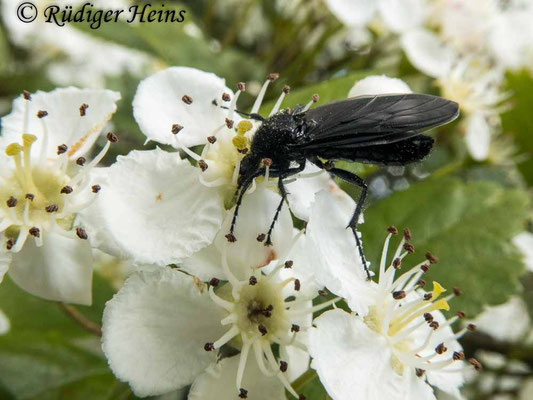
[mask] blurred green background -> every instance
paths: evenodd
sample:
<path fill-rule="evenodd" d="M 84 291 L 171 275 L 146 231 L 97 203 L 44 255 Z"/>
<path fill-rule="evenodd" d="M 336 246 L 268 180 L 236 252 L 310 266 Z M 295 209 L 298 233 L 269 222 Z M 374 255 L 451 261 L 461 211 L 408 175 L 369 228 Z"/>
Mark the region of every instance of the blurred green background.
<path fill-rule="evenodd" d="M 322 0 L 290 1 L 229 0 L 165 1 L 166 8 L 186 9 L 185 23 L 106 24 L 94 30 L 81 23 L 53 29 L 37 21 L 19 29 L 14 9 L 20 2 L 2 0 L 0 32 L 0 116 L 10 112 L 11 101 L 23 91 L 50 90 L 58 86 L 104 87 L 122 92 L 122 100 L 111 124 L 121 140 L 105 158 L 106 164 L 133 149 L 148 149 L 132 115 L 131 103 L 139 81 L 153 72 L 172 65 L 189 66 L 216 73 L 225 78 L 229 87 L 235 87 L 237 82 L 245 81 L 249 90 L 240 97 L 240 109 L 248 110 L 268 72 L 280 72 L 280 77 L 269 91 L 263 111 L 270 108 L 286 83 L 293 88 L 284 105 L 291 106 L 308 102 L 313 93 L 319 93 L 321 103 L 346 97 L 356 80 L 379 73 L 404 79 L 415 92 L 439 94 L 432 79 L 420 73 L 408 62 L 395 35 L 369 30 L 370 38 L 365 44 L 352 43 L 344 25 L 332 15 Z M 361 226 L 367 257 L 376 265 L 387 226 L 410 227 L 419 256 L 430 250 L 441 260 L 428 276 L 448 287 L 460 286 L 464 295 L 453 302 L 453 310 L 463 309 L 472 320 L 489 305 L 505 304 L 511 296 L 517 296 L 526 306 L 518 317 L 529 322 L 533 308 L 533 273 L 526 270 L 524 256 L 513 244 L 513 237 L 532 228 L 531 188 L 533 184 L 533 79 L 529 70 L 507 72 L 505 90 L 510 93 L 508 109 L 502 115 L 502 130 L 488 159 L 481 162 L 473 160 L 466 151 L 460 121 L 433 132 L 437 142 L 432 155 L 421 164 L 402 168 L 383 168 L 346 164 L 342 166 L 357 172 L 370 183 L 370 195 L 365 212 L 365 224 Z M 6 278 L 0 287 L 0 307 L 11 320 L 11 331 L 0 338 L 0 399 L 135 399 L 128 386 L 115 380 L 99 347 L 99 339 L 73 322 L 56 304 L 37 299 L 22 292 Z M 468 356 L 498 358 L 469 382 L 464 395 L 473 399 L 533 398 L 532 390 L 533 344 L 530 333 L 513 341 L 491 336 L 490 330 L 465 336 L 463 342 Z M 99 323 L 104 304 L 122 281 L 122 263 L 101 256 L 94 285 L 94 306 L 78 308 L 89 320 Z M 299 383 L 309 400 L 327 398 L 316 379 L 312 377 Z M 184 393 L 173 393 L 164 398 L 179 399 Z M 358 191 L 342 186 L 356 198 Z M 122 2 L 105 2 L 107 9 Z"/>

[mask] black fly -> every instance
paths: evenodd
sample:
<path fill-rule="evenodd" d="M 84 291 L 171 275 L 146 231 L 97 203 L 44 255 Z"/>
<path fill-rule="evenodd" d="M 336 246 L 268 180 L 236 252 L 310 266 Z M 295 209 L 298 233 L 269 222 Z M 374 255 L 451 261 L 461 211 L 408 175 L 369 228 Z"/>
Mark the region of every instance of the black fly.
<path fill-rule="evenodd" d="M 433 138 L 420 134 L 425 130 L 453 121 L 459 114 L 457 103 L 436 96 L 421 94 L 396 94 L 388 95 L 363 96 L 337 101 L 306 111 L 300 106 L 291 111 L 285 110 L 265 119 L 256 114 L 247 115 L 254 119 L 261 120 L 262 124 L 253 137 L 249 151 L 242 160 L 237 190 L 238 195 L 230 231 L 225 237 L 230 241 L 235 241 L 234 229 L 243 196 L 255 178 L 265 175 L 268 166 L 270 177 L 278 177 L 278 186 L 281 199 L 266 237 L 265 245 L 270 245 L 272 231 L 287 195 L 283 180 L 302 171 L 308 161 L 349 183 L 361 187 L 361 193 L 352 217 L 347 225 L 353 232 L 366 273 L 370 277 L 363 251 L 356 229 L 367 192 L 367 185 L 363 179 L 351 172 L 333 166 L 333 160 L 344 160 L 363 163 L 385 165 L 403 165 L 422 160 L 430 151 L 434 142 Z"/>

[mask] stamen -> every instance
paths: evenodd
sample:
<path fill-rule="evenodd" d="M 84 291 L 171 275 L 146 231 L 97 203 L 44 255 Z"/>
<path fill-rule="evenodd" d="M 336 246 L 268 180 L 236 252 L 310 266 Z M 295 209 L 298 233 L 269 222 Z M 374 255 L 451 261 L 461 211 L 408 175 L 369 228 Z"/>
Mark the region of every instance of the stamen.
<path fill-rule="evenodd" d="M 208 292 L 211 298 L 215 303 L 223 308 L 228 311 L 231 312 L 233 311 L 234 307 L 233 303 L 232 303 L 221 298 L 215 294 L 213 287 L 209 287 Z"/>
<path fill-rule="evenodd" d="M 214 349 L 218 349 L 224 345 L 232 339 L 237 335 L 239 334 L 239 328 L 235 325 L 234 324 L 223 336 L 213 343 L 213 347 Z"/>
<path fill-rule="evenodd" d="M 269 115 L 269 117 L 275 114 L 279 111 L 280 108 L 284 98 L 286 94 L 288 94 L 290 91 L 290 87 L 286 85 L 287 86 L 284 86 L 281 94 L 274 106 Z"/>
<path fill-rule="evenodd" d="M 249 351 L 251 346 L 251 342 L 243 336 L 243 345 L 241 350 L 239 362 L 236 379 L 236 384 L 238 389 L 241 388 L 243 375 L 247 360 Z"/>
<path fill-rule="evenodd" d="M 254 104 L 250 113 L 253 114 L 258 112 L 261 105 L 267 89 L 270 83 L 276 79 L 278 79 L 277 78 L 276 74 L 269 74 L 258 95 L 258 96 L 255 101 Z"/>
<path fill-rule="evenodd" d="M 189 95 L 183 95 L 182 97 L 182 101 L 186 104 L 188 105 L 192 104 L 193 100 Z"/>
<path fill-rule="evenodd" d="M 303 112 L 304 112 L 308 111 L 313 104 L 319 101 L 319 95 L 317 94 L 313 94 L 313 95 L 310 102 L 306 104 L 306 105 L 302 111 Z"/>
<path fill-rule="evenodd" d="M 86 116 L 86 111 L 89 107 L 89 105 L 84 103 L 85 104 L 82 104 L 79 108 L 80 115 L 81 117 Z"/>

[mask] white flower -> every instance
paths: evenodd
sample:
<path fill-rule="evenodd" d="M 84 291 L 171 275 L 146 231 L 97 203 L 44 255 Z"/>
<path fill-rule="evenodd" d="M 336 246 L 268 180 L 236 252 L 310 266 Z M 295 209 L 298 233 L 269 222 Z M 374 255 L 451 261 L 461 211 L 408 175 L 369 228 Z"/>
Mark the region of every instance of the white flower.
<path fill-rule="evenodd" d="M 338 400 L 357 398 L 372 399 L 435 399 L 430 384 L 456 397 L 460 397 L 459 388 L 463 383 L 463 374 L 465 367 L 463 362 L 464 356 L 460 345 L 457 341 L 472 325 L 454 334 L 450 326 L 459 318 L 465 317 L 462 311 L 448 321 L 439 310 L 449 310 L 448 302 L 455 294 L 442 298 L 444 290 L 437 282 L 433 282 L 433 290 L 428 293 L 421 289 L 426 283 L 419 279 L 436 259 L 427 253 L 428 260 L 408 270 L 395 279 L 396 272 L 400 267 L 405 256 L 414 250 L 409 243 L 410 233 L 406 232 L 393 257 L 390 266 L 386 269 L 388 245 L 392 235 L 398 231 L 391 226 L 386 240 L 380 265 L 379 283 L 370 282 L 363 296 L 367 296 L 368 312 L 352 309 L 359 314 L 351 314 L 341 310 L 327 311 L 314 321 L 315 328 L 310 330 L 309 351 L 313 358 L 312 367 L 316 369 L 321 381 L 332 398 Z M 470 359 L 471 364 L 476 368 L 481 367 L 476 360 Z"/>
<path fill-rule="evenodd" d="M 186 67 L 173 67 L 155 74 L 140 83 L 133 103 L 135 118 L 148 139 L 170 145 L 186 153 L 194 163 L 179 158 L 178 154 L 157 150 L 150 152 L 132 152 L 107 169 L 96 171 L 95 175 L 102 178 L 103 195 L 87 213 L 95 223 L 94 229 L 101 227 L 97 235 L 93 235 L 96 246 L 121 257 L 132 257 L 136 262 L 166 264 L 180 262 L 208 246 L 220 230 L 220 225 L 227 209 L 234 206 L 241 161 L 250 146 L 250 140 L 261 122 L 253 119 L 241 119 L 235 110 L 237 99 L 246 87 L 241 83 L 235 96 L 225 85 L 224 80 L 213 74 Z M 328 173 L 310 164 L 304 172 L 287 180 L 288 201 L 294 216 L 307 220 L 314 193 L 328 186 L 332 181 Z M 268 196 L 274 203 L 267 205 L 260 199 L 263 205 L 250 214 L 248 218 L 239 217 L 236 229 L 254 219 L 273 221 L 280 198 Z M 266 176 L 257 178 L 245 197 L 254 192 L 260 184 L 276 190 L 277 179 L 269 179 L 268 168 Z M 268 86 L 276 76 L 272 73 L 265 83 L 251 111 L 257 113 Z M 277 112 L 288 90 L 285 87 L 272 113 Z M 193 152 L 188 146 L 204 145 L 200 154 Z M 262 232 L 255 232 L 253 237 L 270 230 L 268 225 Z M 104 217 L 96 224 L 96 216 Z M 224 226 L 225 234 L 229 232 L 229 226 Z M 245 238 L 237 234 L 238 241 Z"/>
<path fill-rule="evenodd" d="M 408 85 L 402 80 L 397 78 L 391 78 L 385 75 L 372 75 L 374 76 L 369 76 L 357 81 L 349 92 L 348 97 L 353 97 L 366 95 L 370 95 L 404 93 L 412 93 L 412 91 Z"/>
<path fill-rule="evenodd" d="M 311 301 L 318 293 L 304 290 L 304 284 L 294 274 L 293 261 L 277 262 L 269 268 L 251 267 L 243 279 L 236 278 L 232 268 L 242 274 L 245 269 L 240 265 L 229 265 L 226 252 L 233 245 L 225 243 L 218 268 L 224 283 L 214 277 L 207 286 L 201 280 L 175 269 L 163 268 L 156 272 L 133 274 L 114 298 L 107 303 L 103 319 L 103 348 L 113 371 L 119 379 L 129 382 L 135 393 L 140 396 L 161 394 L 192 384 L 189 399 L 212 399 L 215 392 L 220 399 L 246 398 L 255 399 L 285 399 L 283 387 L 299 398 L 289 383 L 307 370 L 309 361 L 306 349 L 307 330 L 311 325 L 313 312 L 328 306 L 332 301 L 313 307 Z M 279 346 L 279 357 L 274 356 L 272 345 Z"/>
<path fill-rule="evenodd" d="M 517 235 L 513 238 L 513 244 L 522 252 L 525 263 L 528 271 L 533 272 L 533 234 L 527 231 L 521 233 Z"/>
<path fill-rule="evenodd" d="M 14 101 L 12 113 L 2 119 L 2 127 L 0 163 L 0 237 L 2 248 L 8 251 L 12 257 L 9 267 L 9 275 L 23 289 L 35 295 L 52 300 L 86 304 L 91 302 L 92 257 L 86 231 L 80 226 L 77 219 L 78 213 L 93 201 L 100 188 L 90 177 L 90 172 L 103 156 L 116 136 L 108 133 L 108 141 L 103 150 L 91 161 L 84 159 L 87 154 L 116 109 L 115 102 L 121 97 L 118 93 L 105 90 L 84 90 L 68 88 L 32 94 L 26 93 Z"/>

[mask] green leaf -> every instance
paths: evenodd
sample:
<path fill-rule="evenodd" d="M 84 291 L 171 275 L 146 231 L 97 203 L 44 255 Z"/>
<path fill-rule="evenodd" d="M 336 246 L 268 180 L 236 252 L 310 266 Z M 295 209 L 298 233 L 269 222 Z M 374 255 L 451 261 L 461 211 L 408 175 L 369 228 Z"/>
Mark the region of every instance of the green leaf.
<path fill-rule="evenodd" d="M 502 122 L 504 133 L 513 133 L 515 142 L 518 146 L 519 154 L 526 155 L 527 159 L 519 164 L 519 168 L 530 186 L 533 185 L 533 134 L 533 120 L 531 117 L 531 112 L 533 105 L 533 78 L 529 72 L 525 71 L 517 73 L 508 74 L 508 90 L 513 94 L 510 100 L 512 104 L 512 108 L 507 112 L 502 115 Z"/>
<path fill-rule="evenodd" d="M 361 227 L 367 256 L 374 265 L 379 265 L 379 258 L 388 225 L 394 225 L 399 228 L 410 227 L 416 252 L 404 261 L 404 270 L 425 259 L 424 254 L 428 251 L 439 257 L 439 263 L 433 266 L 424 279 L 430 282 L 436 280 L 448 289 L 455 287 L 461 288 L 463 295 L 453 301 L 453 309 L 464 309 L 471 316 L 477 314 L 485 304 L 497 305 L 504 302 L 517 289 L 517 280 L 525 268 L 517 249 L 510 243 L 510 239 L 517 233 L 523 230 L 527 211 L 528 196 L 520 190 L 505 189 L 493 182 L 474 182 L 466 184 L 457 179 L 445 177 L 438 179 L 430 179 L 413 185 L 404 191 L 398 192 L 371 206 L 365 213 L 365 222 Z"/>
<path fill-rule="evenodd" d="M 57 303 L 39 299 L 21 290 L 10 279 L 5 279 L 0 288 L 0 306 L 11 321 L 11 331 L 0 338 L 0 399 L 6 392 L 16 399 L 49 400 L 56 399 L 106 399 L 114 392 L 117 382 L 109 369 L 100 347 L 100 338 L 93 336 L 71 320 L 59 307 Z M 90 307 L 79 307 L 80 312 L 93 321 L 99 323 L 105 302 L 112 297 L 113 291 L 105 281 L 95 276 L 94 289 L 94 305 Z"/>

